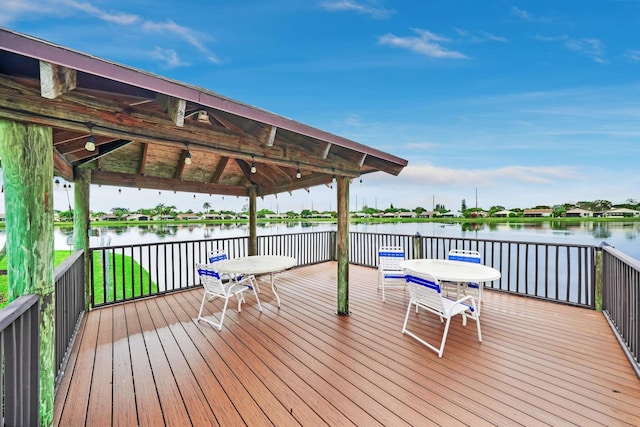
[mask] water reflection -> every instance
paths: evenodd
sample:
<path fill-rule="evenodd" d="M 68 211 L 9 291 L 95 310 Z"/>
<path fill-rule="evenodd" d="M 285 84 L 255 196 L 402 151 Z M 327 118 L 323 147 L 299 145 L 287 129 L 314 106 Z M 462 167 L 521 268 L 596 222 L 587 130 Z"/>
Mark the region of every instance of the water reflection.
<path fill-rule="evenodd" d="M 459 224 L 445 223 L 361 223 L 348 225 L 351 232 L 387 233 L 392 234 L 432 236 L 472 238 L 491 240 L 500 240 L 599 245 L 604 242 L 628 254 L 636 259 L 640 259 L 640 246 L 637 241 L 640 237 L 640 222 L 580 222 L 547 221 L 531 223 L 463 223 Z M 126 226 L 108 226 L 92 229 L 93 233 L 89 243 L 93 247 L 111 245 L 127 245 L 159 242 L 226 238 L 245 236 L 249 233 L 247 223 L 226 223 L 222 224 L 150 224 Z M 258 235 L 287 234 L 315 231 L 336 231 L 336 224 L 329 222 L 269 222 L 258 224 Z M 55 228 L 55 249 L 66 250 L 73 245 L 72 228 Z M 0 228 L 0 244 L 4 243 L 6 230 Z"/>

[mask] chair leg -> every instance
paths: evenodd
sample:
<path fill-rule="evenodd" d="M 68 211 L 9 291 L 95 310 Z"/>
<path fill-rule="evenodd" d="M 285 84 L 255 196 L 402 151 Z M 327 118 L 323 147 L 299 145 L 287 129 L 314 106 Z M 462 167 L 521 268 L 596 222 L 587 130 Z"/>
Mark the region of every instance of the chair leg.
<path fill-rule="evenodd" d="M 410 301 L 408 305 L 407 310 L 405 317 L 405 319 L 403 324 L 402 333 L 406 333 L 406 328 L 408 321 L 409 316 L 413 302 L 414 301 Z M 416 305 L 416 310 L 417 308 L 417 303 Z"/>
<path fill-rule="evenodd" d="M 207 299 L 207 293 L 206 290 L 203 294 L 203 298 L 201 304 L 198 315 L 198 321 L 203 319 L 202 317 L 202 313 L 204 306 L 204 304 Z"/>
<path fill-rule="evenodd" d="M 438 351 L 438 354 L 439 358 L 442 358 L 443 351 L 446 343 L 446 339 L 448 334 L 451 318 L 449 317 L 448 316 L 446 323 L 444 332 L 441 343 L 440 348 Z"/>
<path fill-rule="evenodd" d="M 259 307 L 259 309 L 261 312 L 263 311 L 260 300 L 257 293 L 257 288 L 258 290 L 257 283 L 257 279 L 254 277 L 252 277 L 251 282 L 252 282 L 253 292 L 254 294 Z"/>

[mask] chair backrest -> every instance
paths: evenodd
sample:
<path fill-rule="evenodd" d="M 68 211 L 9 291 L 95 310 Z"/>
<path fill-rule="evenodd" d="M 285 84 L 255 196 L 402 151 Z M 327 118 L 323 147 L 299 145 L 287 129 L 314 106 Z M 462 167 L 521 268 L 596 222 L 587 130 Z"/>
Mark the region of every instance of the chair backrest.
<path fill-rule="evenodd" d="M 219 261 L 228 259 L 228 256 L 226 250 L 222 249 L 218 249 L 220 250 L 214 250 L 209 252 L 208 255 L 208 262 L 210 263 L 214 263 Z"/>
<path fill-rule="evenodd" d="M 436 278 L 430 274 L 417 272 L 410 270 L 405 270 L 405 276 L 406 284 L 412 300 L 417 301 L 421 304 L 431 308 L 438 312 L 444 312 L 444 306 L 441 286 Z"/>
<path fill-rule="evenodd" d="M 399 263 L 405 259 L 405 254 L 403 248 L 398 246 L 383 246 L 379 248 L 378 255 L 378 265 L 380 269 L 400 269 Z"/>
<path fill-rule="evenodd" d="M 205 288 L 208 292 L 212 292 L 217 294 L 224 293 L 224 287 L 219 273 L 216 268 L 214 264 L 203 264 L 197 263 L 196 267 L 201 283 Z"/>
<path fill-rule="evenodd" d="M 481 263 L 481 256 L 479 252 L 474 250 L 466 250 L 454 249 L 449 252 L 448 257 L 449 260 L 453 260 L 466 262 L 477 263 Z"/>

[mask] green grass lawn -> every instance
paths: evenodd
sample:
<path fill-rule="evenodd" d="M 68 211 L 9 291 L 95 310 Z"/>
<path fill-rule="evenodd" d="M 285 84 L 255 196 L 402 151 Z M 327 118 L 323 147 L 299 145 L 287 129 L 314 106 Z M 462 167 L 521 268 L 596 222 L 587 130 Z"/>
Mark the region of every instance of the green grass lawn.
<path fill-rule="evenodd" d="M 110 280 L 105 283 L 103 263 L 99 252 L 94 254 L 94 300 L 95 304 L 101 304 L 105 302 L 145 295 L 157 292 L 157 284 L 151 281 L 149 273 L 145 270 L 134 260 L 130 256 L 115 255 L 109 262 L 110 267 L 109 274 Z M 8 296 L 7 292 L 8 282 L 8 275 L 0 275 L 0 309 L 8 303 Z M 59 250 L 54 252 L 54 267 L 56 267 L 68 257 L 72 252 L 65 250 Z M 0 270 L 7 270 L 7 261 L 6 257 L 0 261 Z M 107 294 L 105 299 L 105 290 Z"/>
<path fill-rule="evenodd" d="M 8 296 L 7 292 L 8 282 L 8 278 L 6 274 L 2 274 L 0 277 L 0 308 L 4 307 L 7 303 Z M 54 252 L 54 268 L 64 261 L 72 252 L 68 250 L 59 250 Z M 0 270 L 5 271 L 7 270 L 7 259 L 5 256 L 0 262 Z"/>
<path fill-rule="evenodd" d="M 105 269 L 101 253 L 94 252 L 94 304 L 100 304 L 111 301 L 124 299 L 151 294 L 157 292 L 157 284 L 151 281 L 149 273 L 145 270 L 134 260 L 130 257 L 117 254 L 108 260 L 109 266 L 108 274 L 109 280 L 106 281 L 104 275 Z"/>

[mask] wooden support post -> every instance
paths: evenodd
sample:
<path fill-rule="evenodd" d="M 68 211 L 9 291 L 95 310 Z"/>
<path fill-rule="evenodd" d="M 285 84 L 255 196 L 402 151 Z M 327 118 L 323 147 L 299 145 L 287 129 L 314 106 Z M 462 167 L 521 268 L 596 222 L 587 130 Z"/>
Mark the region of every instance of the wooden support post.
<path fill-rule="evenodd" d="M 52 128 L 35 125 L 29 125 L 0 119 L 0 155 L 2 162 L 6 216 L 6 237 L 8 284 L 8 297 L 10 302 L 22 295 L 35 294 L 40 296 L 40 416 L 40 425 L 53 425 L 54 384 L 55 378 L 55 305 L 54 276 L 53 177 Z"/>
<path fill-rule="evenodd" d="M 337 211 L 338 215 L 337 222 L 337 278 L 338 282 L 337 287 L 337 301 L 338 305 L 337 310 L 337 314 L 341 316 L 347 316 L 350 314 L 349 309 L 349 249 L 348 240 L 349 232 L 348 228 L 349 222 L 349 177 L 337 177 Z"/>
<path fill-rule="evenodd" d="M 257 187 L 254 185 L 250 185 L 249 188 L 249 249 L 249 255 L 258 255 L 257 244 Z"/>
<path fill-rule="evenodd" d="M 413 258 L 416 259 L 424 258 L 427 256 L 423 256 L 422 251 L 422 244 L 421 246 L 422 241 L 421 236 L 419 232 L 416 232 L 412 239 L 413 240 L 412 244 L 413 248 Z"/>
<path fill-rule="evenodd" d="M 89 234 L 89 219 L 90 212 L 89 208 L 90 194 L 90 183 L 91 171 L 88 169 L 76 169 L 74 175 L 75 175 L 74 186 L 74 210 L 73 217 L 74 229 L 73 233 L 74 239 L 74 250 L 84 250 L 85 280 L 84 279 L 85 289 L 85 310 L 88 311 L 90 302 L 90 269 Z"/>

